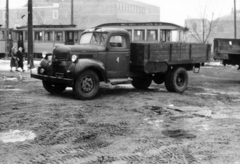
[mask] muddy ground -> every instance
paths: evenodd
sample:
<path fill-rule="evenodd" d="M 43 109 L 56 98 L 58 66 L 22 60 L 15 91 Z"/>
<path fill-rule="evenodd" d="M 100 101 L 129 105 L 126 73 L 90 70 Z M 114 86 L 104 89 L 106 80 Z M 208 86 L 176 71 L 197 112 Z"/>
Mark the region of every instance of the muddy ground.
<path fill-rule="evenodd" d="M 0 164 L 105 164 L 186 164 L 240 164 L 240 72 L 237 67 L 227 66 L 204 66 L 198 75 L 189 71 L 190 80 L 188 89 L 182 94 L 168 93 L 163 85 L 152 84 L 149 90 L 144 91 L 135 89 L 130 85 L 113 86 L 102 84 L 99 94 L 94 100 L 88 101 L 76 100 L 70 87 L 62 95 L 51 95 L 43 89 L 41 81 L 29 78 L 29 72 L 23 73 L 23 78 L 14 79 L 9 72 L 0 71 L 0 138 Z M 29 139 L 16 142 L 8 142 L 3 139 L 5 134 L 18 130 L 19 136 L 24 135 Z"/>

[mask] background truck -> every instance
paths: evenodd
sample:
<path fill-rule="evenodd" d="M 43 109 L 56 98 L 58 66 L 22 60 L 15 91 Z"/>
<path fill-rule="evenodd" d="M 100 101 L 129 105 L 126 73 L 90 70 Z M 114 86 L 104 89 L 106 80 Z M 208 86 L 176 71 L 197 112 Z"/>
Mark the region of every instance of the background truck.
<path fill-rule="evenodd" d="M 223 64 L 224 65 L 228 64 L 231 65 L 240 65 L 240 39 L 231 39 L 215 38 L 214 41 L 214 49 L 213 47 L 214 53 L 214 60 L 220 60 Z"/>
<path fill-rule="evenodd" d="M 198 72 L 201 65 L 209 60 L 210 56 L 211 45 L 207 44 L 187 43 L 178 42 L 174 43 L 154 42 L 156 43 L 131 43 L 129 32 L 123 29 L 111 28 L 92 28 L 82 33 L 79 45 L 63 45 L 57 46 L 53 49 L 53 53 L 46 55 L 37 68 L 31 72 L 31 77 L 42 80 L 43 85 L 46 90 L 51 93 L 61 93 L 68 87 L 72 87 L 77 97 L 81 99 L 91 99 L 95 97 L 98 92 L 100 82 L 112 83 L 112 85 L 128 83 L 131 82 L 134 87 L 138 89 L 147 89 L 153 81 L 157 84 L 165 83 L 166 89 L 171 92 L 177 92 L 181 93 L 186 90 L 188 83 L 188 75 L 187 71 L 194 70 Z"/>

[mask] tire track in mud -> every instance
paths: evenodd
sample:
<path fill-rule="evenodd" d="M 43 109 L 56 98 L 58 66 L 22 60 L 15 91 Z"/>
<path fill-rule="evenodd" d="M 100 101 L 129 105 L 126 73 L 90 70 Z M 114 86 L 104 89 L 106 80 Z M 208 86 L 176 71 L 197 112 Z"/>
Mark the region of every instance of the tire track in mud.
<path fill-rule="evenodd" d="M 52 127 L 48 125 L 48 129 L 36 138 L 32 143 L 41 150 L 50 147 L 53 149 L 46 152 L 42 152 L 40 153 L 30 160 L 30 162 L 35 163 L 61 163 L 90 162 L 94 159 L 98 159 L 100 155 L 96 152 L 103 148 L 107 147 L 113 143 L 107 139 L 111 138 L 115 139 L 114 138 L 118 136 L 122 136 L 126 135 L 130 133 L 130 131 L 127 127 L 128 124 L 125 122 L 121 122 L 117 124 L 103 123 L 88 123 L 86 129 L 80 129 L 74 128 L 70 130 L 59 130 L 51 131 Z M 22 145 L 20 148 L 23 150 L 30 148 L 32 148 L 28 145 Z M 74 145 L 74 146 L 63 148 L 56 148 L 64 145 Z M 79 115 L 78 117 L 83 117 Z"/>

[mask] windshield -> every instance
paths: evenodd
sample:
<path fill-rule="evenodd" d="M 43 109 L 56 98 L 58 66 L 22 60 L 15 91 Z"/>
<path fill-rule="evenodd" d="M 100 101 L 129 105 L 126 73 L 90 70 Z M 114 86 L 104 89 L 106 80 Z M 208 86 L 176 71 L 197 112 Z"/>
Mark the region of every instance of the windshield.
<path fill-rule="evenodd" d="M 106 33 L 102 33 L 97 32 L 93 33 L 86 33 L 82 35 L 80 40 L 80 44 L 90 44 L 101 45 L 105 45 L 107 37 L 107 34 Z"/>

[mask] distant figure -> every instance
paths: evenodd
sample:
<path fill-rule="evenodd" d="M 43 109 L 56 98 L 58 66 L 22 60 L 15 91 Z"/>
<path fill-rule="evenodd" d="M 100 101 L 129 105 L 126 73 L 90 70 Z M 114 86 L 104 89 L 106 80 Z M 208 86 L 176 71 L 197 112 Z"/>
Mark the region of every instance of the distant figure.
<path fill-rule="evenodd" d="M 24 56 L 22 50 L 23 50 L 22 47 L 19 47 L 18 51 L 17 52 L 17 56 L 19 60 L 18 61 L 18 68 L 19 66 L 22 70 L 22 72 L 26 71 L 24 70 L 24 66 L 23 62 Z"/>
<path fill-rule="evenodd" d="M 17 51 L 16 47 L 12 47 L 10 54 L 11 56 L 10 66 L 11 70 L 10 70 L 12 73 L 12 67 L 16 67 L 16 71 L 18 71 L 17 68 L 18 68 L 18 64 Z"/>

